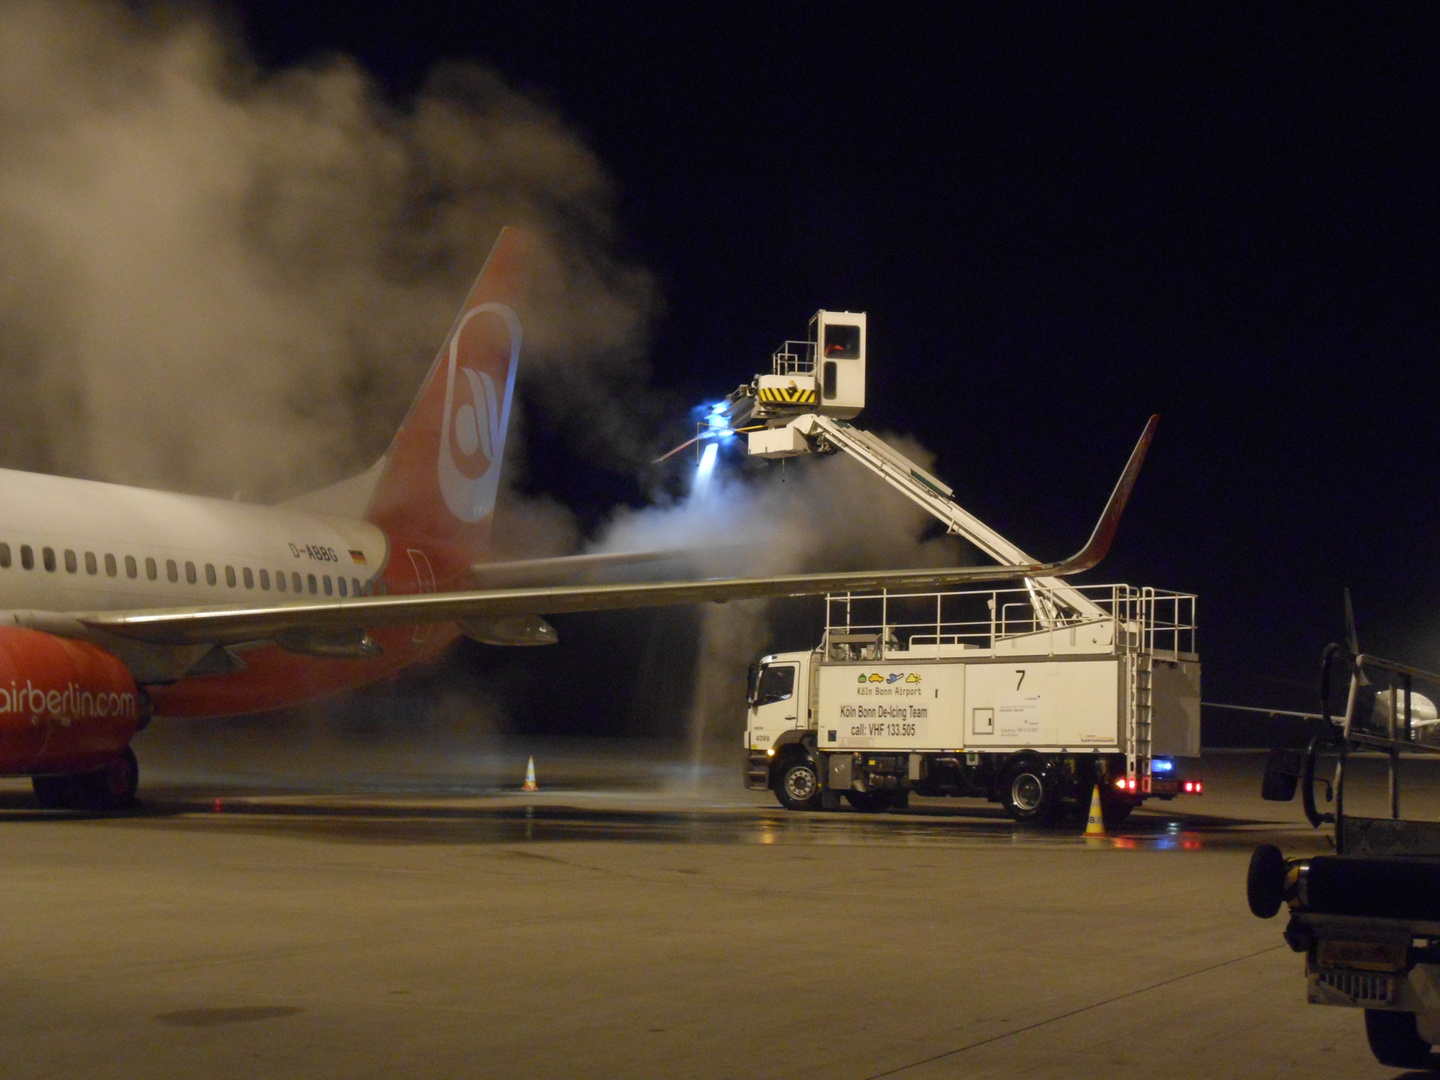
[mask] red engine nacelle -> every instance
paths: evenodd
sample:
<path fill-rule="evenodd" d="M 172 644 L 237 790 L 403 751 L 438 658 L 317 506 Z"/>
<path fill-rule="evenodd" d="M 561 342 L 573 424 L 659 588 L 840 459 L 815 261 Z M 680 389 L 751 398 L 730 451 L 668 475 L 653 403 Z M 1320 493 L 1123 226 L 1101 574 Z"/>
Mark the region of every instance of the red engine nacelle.
<path fill-rule="evenodd" d="M 122 661 L 97 646 L 30 629 L 0 627 L 0 775 L 87 771 L 106 765 L 125 749 L 141 722 L 141 696 Z"/>

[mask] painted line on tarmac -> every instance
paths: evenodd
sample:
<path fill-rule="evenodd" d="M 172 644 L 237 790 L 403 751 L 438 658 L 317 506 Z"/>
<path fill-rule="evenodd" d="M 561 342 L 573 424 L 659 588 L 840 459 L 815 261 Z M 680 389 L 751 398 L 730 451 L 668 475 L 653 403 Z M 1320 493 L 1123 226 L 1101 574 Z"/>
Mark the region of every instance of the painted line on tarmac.
<path fill-rule="evenodd" d="M 1286 944 L 1280 944 L 1178 975 L 1123 993 L 999 1034 L 982 1039 L 951 1050 L 872 1075 L 864 1080 L 878 1080 L 899 1075 L 909 1070 L 940 1061 L 979 1047 L 999 1041 L 1079 1015 L 1083 1013 L 1197 976 L 1288 948 Z"/>

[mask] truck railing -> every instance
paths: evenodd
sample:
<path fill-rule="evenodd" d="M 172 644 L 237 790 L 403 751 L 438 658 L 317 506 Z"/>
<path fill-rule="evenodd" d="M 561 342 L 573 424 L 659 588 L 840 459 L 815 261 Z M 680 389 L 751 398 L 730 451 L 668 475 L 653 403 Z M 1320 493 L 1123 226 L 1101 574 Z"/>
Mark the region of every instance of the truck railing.
<path fill-rule="evenodd" d="M 772 355 L 773 375 L 813 375 L 815 371 L 815 343 L 811 341 L 792 341 L 786 340 Z"/>
<path fill-rule="evenodd" d="M 976 650 L 1006 650 L 1017 655 L 1060 655 L 1109 650 L 1117 654 L 1140 653 L 1156 659 L 1196 660 L 1196 595 L 1117 584 L 1067 587 L 1083 594 L 1099 614 L 1056 619 L 1053 611 L 1036 602 L 1036 585 L 1027 587 L 929 592 L 838 593 L 827 596 L 825 654 L 831 660 L 858 659 L 862 640 L 868 658 L 883 659 L 886 652 L 903 651 L 908 658 L 953 656 Z"/>

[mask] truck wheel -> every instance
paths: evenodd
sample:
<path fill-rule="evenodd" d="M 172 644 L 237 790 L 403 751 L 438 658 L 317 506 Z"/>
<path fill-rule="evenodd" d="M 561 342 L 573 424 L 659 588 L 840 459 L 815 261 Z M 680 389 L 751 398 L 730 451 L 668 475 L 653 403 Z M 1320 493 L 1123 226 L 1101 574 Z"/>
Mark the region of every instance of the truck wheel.
<path fill-rule="evenodd" d="M 817 809 L 820 804 L 820 790 L 818 774 L 813 763 L 806 759 L 796 759 L 782 766 L 775 789 L 778 800 L 786 809 L 793 810 Z"/>
<path fill-rule="evenodd" d="M 881 812 L 890 808 L 895 802 L 894 793 L 887 791 L 861 792 L 850 791 L 845 793 L 848 800 L 853 808 L 860 812 L 869 813 Z"/>
<path fill-rule="evenodd" d="M 1008 815 L 1018 822 L 1044 824 L 1051 822 L 1057 809 L 1057 794 L 1054 778 L 1043 762 L 1034 758 L 1025 758 L 1013 764 L 1007 769 L 1002 789 L 1002 804 Z"/>
<path fill-rule="evenodd" d="M 1128 818 L 1133 810 L 1139 805 L 1138 801 L 1122 796 L 1108 794 L 1106 789 L 1102 787 L 1101 792 L 1101 802 L 1102 820 L 1106 826 L 1117 826 L 1123 824 Z"/>
<path fill-rule="evenodd" d="M 1367 1009 L 1365 1013 L 1366 1034 L 1372 1053 L 1381 1064 L 1396 1068 L 1432 1069 L 1440 1064 L 1432 1058 L 1431 1045 L 1419 1037 L 1414 1013 Z"/>

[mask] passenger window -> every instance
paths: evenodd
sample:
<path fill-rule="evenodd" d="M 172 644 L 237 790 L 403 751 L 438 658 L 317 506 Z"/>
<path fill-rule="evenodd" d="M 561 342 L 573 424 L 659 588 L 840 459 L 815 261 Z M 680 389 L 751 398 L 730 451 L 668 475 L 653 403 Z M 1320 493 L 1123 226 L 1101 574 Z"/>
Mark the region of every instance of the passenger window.
<path fill-rule="evenodd" d="M 291 572 L 291 581 L 293 592 L 298 593 L 302 592 L 302 580 L 300 572 Z"/>
<path fill-rule="evenodd" d="M 12 558 L 10 546 L 6 543 L 0 543 L 0 568 L 9 568 L 12 562 Z"/>
<path fill-rule="evenodd" d="M 217 576 L 215 568 L 213 564 L 205 563 L 205 574 L 206 584 L 212 586 L 216 585 L 217 581 Z"/>
<path fill-rule="evenodd" d="M 315 595 L 318 592 L 316 575 L 312 574 L 307 574 L 308 586 L 308 590 L 311 595 Z"/>
<path fill-rule="evenodd" d="M 106 575 L 110 577 L 115 577 L 118 573 L 118 569 L 117 562 L 114 555 L 107 553 L 104 557 Z"/>
<path fill-rule="evenodd" d="M 73 550 L 67 549 L 64 552 L 64 562 L 66 571 L 72 574 L 78 572 L 78 560 L 76 554 Z"/>
<path fill-rule="evenodd" d="M 174 559 L 166 560 L 166 575 L 169 582 L 174 583 L 179 581 L 178 566 Z"/>
<path fill-rule="evenodd" d="M 245 589 L 253 589 L 255 584 L 254 579 L 254 575 L 251 569 L 247 567 L 243 569 L 243 581 Z"/>
<path fill-rule="evenodd" d="M 34 559 L 32 547 L 27 544 L 20 547 L 22 569 L 31 570 L 34 566 Z"/>
<path fill-rule="evenodd" d="M 338 595 L 343 598 L 347 596 L 347 580 L 340 576 L 337 580 Z"/>
<path fill-rule="evenodd" d="M 146 573 L 147 579 L 153 581 L 157 579 L 157 567 L 155 558 L 147 557 L 145 561 Z"/>
<path fill-rule="evenodd" d="M 259 572 L 259 576 L 260 586 L 262 590 L 270 590 L 270 578 L 268 570 L 262 568 Z"/>
<path fill-rule="evenodd" d="M 233 588 L 237 585 L 237 580 L 234 568 L 227 565 L 225 568 L 225 580 L 227 587 Z"/>
<path fill-rule="evenodd" d="M 363 594 L 362 586 L 359 579 L 352 579 L 352 588 L 354 596 L 359 596 Z"/>
<path fill-rule="evenodd" d="M 54 572 L 57 567 L 56 556 L 53 548 L 47 546 L 42 549 L 42 557 L 45 570 L 49 572 Z"/>
<path fill-rule="evenodd" d="M 86 552 L 84 555 L 84 563 L 87 574 L 94 575 L 98 573 L 98 563 L 94 552 Z"/>
<path fill-rule="evenodd" d="M 198 578 L 196 567 L 194 563 L 187 560 L 185 563 L 185 574 L 187 583 L 196 585 Z"/>
<path fill-rule="evenodd" d="M 321 578 L 322 583 L 323 593 L 327 596 L 332 595 L 332 580 L 327 574 Z"/>
<path fill-rule="evenodd" d="M 286 575 L 283 571 L 276 574 L 276 587 L 278 592 L 285 592 L 287 589 L 287 580 Z"/>
<path fill-rule="evenodd" d="M 125 566 L 126 576 L 131 579 L 135 579 L 138 575 L 138 571 L 136 559 L 128 554 L 125 558 Z"/>

